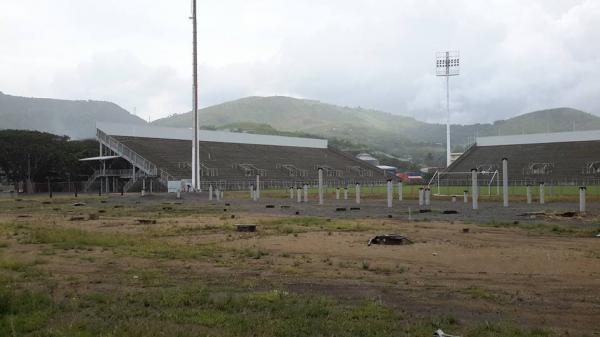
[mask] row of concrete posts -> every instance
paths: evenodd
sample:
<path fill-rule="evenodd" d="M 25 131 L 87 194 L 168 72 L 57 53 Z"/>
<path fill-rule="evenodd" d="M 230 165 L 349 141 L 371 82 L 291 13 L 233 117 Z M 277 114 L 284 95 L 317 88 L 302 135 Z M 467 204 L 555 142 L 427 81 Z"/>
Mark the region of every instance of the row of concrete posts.
<path fill-rule="evenodd" d="M 503 157 L 502 164 L 503 196 L 503 206 L 509 208 L 508 159 Z M 478 176 L 478 169 L 472 169 L 471 174 L 472 181 L 471 185 L 471 194 L 472 208 L 476 211 L 479 207 L 478 201 L 479 197 Z M 308 185 L 304 184 L 301 188 L 296 188 L 296 193 L 294 193 L 294 187 L 290 187 L 290 199 L 297 198 L 297 202 L 308 202 Z M 431 205 L 431 188 L 419 188 L 419 207 L 427 207 Z M 321 206 L 324 202 L 323 169 L 319 168 L 318 173 L 318 201 Z M 256 185 L 250 185 L 250 197 L 256 202 L 260 197 L 260 176 L 256 175 Z M 391 179 L 387 183 L 387 207 L 392 209 L 393 203 L 393 183 Z M 586 188 L 581 186 L 579 191 L 580 203 L 580 212 L 585 212 L 586 206 Z M 539 204 L 545 204 L 545 185 L 543 182 L 539 184 Z M 356 204 L 360 204 L 361 200 L 361 186 L 358 182 L 355 186 L 355 200 Z M 532 186 L 527 184 L 527 203 L 531 204 L 533 200 L 532 195 Z M 403 183 L 398 181 L 398 200 L 403 201 Z M 464 191 L 463 196 L 464 203 L 468 203 L 468 191 Z M 336 200 L 340 200 L 341 195 L 339 186 L 336 190 Z M 348 188 L 344 188 L 343 198 L 348 201 Z M 212 186 L 210 186 L 210 198 L 212 201 Z M 220 195 L 217 189 L 217 196 L 222 196 L 222 191 Z M 452 201 L 456 202 L 456 197 L 452 197 Z"/>
<path fill-rule="evenodd" d="M 508 159 L 503 157 L 502 162 L 503 195 L 503 207 L 509 207 L 509 196 Z M 478 198 L 477 175 L 477 170 L 473 168 L 472 172 L 473 210 L 478 208 L 477 200 Z M 587 188 L 583 186 L 579 188 L 579 209 L 582 213 L 586 211 L 586 196 Z M 545 185 L 542 181 L 539 185 L 539 204 L 545 204 Z M 526 185 L 526 196 L 527 204 L 532 204 L 533 200 L 532 193 L 532 185 Z M 465 192 L 465 203 L 467 197 Z"/>

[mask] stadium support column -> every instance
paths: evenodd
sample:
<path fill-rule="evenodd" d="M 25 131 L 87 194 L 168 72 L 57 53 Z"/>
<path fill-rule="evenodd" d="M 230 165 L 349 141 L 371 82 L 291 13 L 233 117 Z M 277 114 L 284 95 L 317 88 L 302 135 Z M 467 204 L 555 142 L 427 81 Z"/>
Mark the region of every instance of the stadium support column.
<path fill-rule="evenodd" d="M 526 188 L 527 198 L 527 204 L 531 204 L 532 202 L 532 190 L 531 185 L 528 184 Z"/>
<path fill-rule="evenodd" d="M 256 188 L 255 194 L 256 193 L 255 197 L 256 199 L 260 199 L 260 175 L 257 175 L 256 178 L 256 184 L 255 188 Z"/>
<path fill-rule="evenodd" d="M 466 189 L 464 192 L 463 190 L 463 195 L 464 203 L 468 203 L 468 192 Z"/>
<path fill-rule="evenodd" d="M 299 187 L 296 188 L 297 194 L 297 202 L 300 203 L 302 202 L 302 189 Z"/>
<path fill-rule="evenodd" d="M 472 178 L 472 193 L 471 191 L 472 197 L 472 208 L 475 210 L 479 209 L 478 208 L 478 198 L 479 194 L 478 192 L 477 169 L 473 169 L 471 170 Z"/>
<path fill-rule="evenodd" d="M 545 200 L 544 191 L 545 184 L 544 182 L 540 182 L 539 187 L 539 203 L 541 204 L 545 204 Z"/>
<path fill-rule="evenodd" d="M 403 182 L 401 181 L 399 182 L 398 183 L 398 195 L 399 201 L 403 201 Z"/>
<path fill-rule="evenodd" d="M 209 185 L 209 200 L 211 200 L 212 202 L 213 198 L 213 189 L 212 185 Z"/>
<path fill-rule="evenodd" d="M 392 208 L 393 192 L 393 186 L 392 181 L 390 178 L 387 183 L 387 206 L 388 208 Z"/>
<path fill-rule="evenodd" d="M 340 198 L 340 189 L 338 186 L 336 189 L 336 200 L 339 200 Z"/>
<path fill-rule="evenodd" d="M 290 199 L 292 199 L 293 201 L 294 195 L 294 188 L 292 187 L 289 188 L 290 194 Z"/>
<path fill-rule="evenodd" d="M 361 198 L 360 194 L 361 192 L 360 187 L 360 183 L 356 183 L 355 188 L 355 192 L 356 204 L 360 204 Z"/>
<path fill-rule="evenodd" d="M 348 200 L 348 188 L 347 185 L 344 189 L 344 200 Z"/>
<path fill-rule="evenodd" d="M 583 187 L 583 186 L 579 188 L 579 209 L 580 213 L 585 213 L 586 211 L 586 187 Z"/>
<path fill-rule="evenodd" d="M 249 188 L 250 192 L 250 196 L 251 200 L 254 200 L 254 186 L 251 184 Z"/>
<path fill-rule="evenodd" d="M 419 205 L 421 208 L 424 204 L 424 188 L 419 188 L 418 195 L 419 193 Z"/>
<path fill-rule="evenodd" d="M 509 202 L 508 197 L 509 199 L 508 192 L 508 161 L 507 157 L 502 159 L 503 181 L 503 204 L 504 208 L 509 206 Z"/>
<path fill-rule="evenodd" d="M 323 199 L 324 195 L 323 194 L 323 170 L 324 169 L 320 168 L 318 170 L 318 181 L 319 187 L 318 185 L 319 201 L 319 205 L 323 205 L 324 200 Z"/>
<path fill-rule="evenodd" d="M 430 188 L 426 188 L 424 191 L 425 202 L 425 206 L 430 206 L 431 202 L 431 190 Z"/>

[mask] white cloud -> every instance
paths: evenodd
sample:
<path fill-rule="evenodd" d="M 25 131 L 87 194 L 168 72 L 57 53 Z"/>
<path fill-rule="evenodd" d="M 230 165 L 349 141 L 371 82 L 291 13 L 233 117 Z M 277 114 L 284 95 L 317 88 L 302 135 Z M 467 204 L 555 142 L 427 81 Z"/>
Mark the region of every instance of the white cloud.
<path fill-rule="evenodd" d="M 338 104 L 370 107 L 413 116 L 423 120 L 438 121 L 444 118 L 444 80 L 433 75 L 433 60 L 436 50 L 460 49 L 463 62 L 462 75 L 451 80 L 454 120 L 462 122 L 484 122 L 512 116 L 535 109 L 569 106 L 600 114 L 600 44 L 600 2 L 596 0 L 489 0 L 485 1 L 399 0 L 369 1 L 365 0 L 295 1 L 271 0 L 223 0 L 216 2 L 199 1 L 200 102 L 204 106 L 249 95 L 285 94 L 317 99 Z M 191 105 L 191 25 L 188 19 L 190 6 L 188 1 L 173 2 L 65 0 L 37 3 L 8 0 L 0 3 L 0 40 L 4 44 L 0 57 L 0 91 L 31 96 L 111 100 L 130 110 L 136 106 L 140 115 L 154 118 L 188 110 Z"/>

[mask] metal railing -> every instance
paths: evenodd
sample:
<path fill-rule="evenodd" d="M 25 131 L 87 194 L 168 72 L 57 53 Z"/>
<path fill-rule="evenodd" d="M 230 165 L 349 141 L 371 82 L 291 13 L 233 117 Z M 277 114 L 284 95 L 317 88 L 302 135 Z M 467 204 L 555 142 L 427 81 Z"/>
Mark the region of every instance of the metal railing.
<path fill-rule="evenodd" d="M 84 184 L 84 186 L 83 190 L 86 192 L 88 191 L 90 187 L 91 187 L 98 177 L 100 177 L 100 172 L 98 171 L 94 171 L 94 172 Z"/>
<path fill-rule="evenodd" d="M 151 176 L 156 176 L 158 172 L 158 168 L 152 163 L 122 143 L 98 129 L 97 130 L 97 138 L 102 144 L 110 149 L 143 171 L 147 174 Z"/>
<path fill-rule="evenodd" d="M 126 192 L 127 192 L 138 182 L 137 177 L 134 177 L 128 181 L 123 187 L 123 191 Z"/>
<path fill-rule="evenodd" d="M 137 167 L 148 176 L 158 176 L 161 183 L 166 186 L 168 181 L 173 179 L 164 169 L 159 169 L 157 166 L 128 147 L 114 138 L 108 135 L 99 129 L 97 129 L 97 137 L 98 141 L 108 148 Z"/>

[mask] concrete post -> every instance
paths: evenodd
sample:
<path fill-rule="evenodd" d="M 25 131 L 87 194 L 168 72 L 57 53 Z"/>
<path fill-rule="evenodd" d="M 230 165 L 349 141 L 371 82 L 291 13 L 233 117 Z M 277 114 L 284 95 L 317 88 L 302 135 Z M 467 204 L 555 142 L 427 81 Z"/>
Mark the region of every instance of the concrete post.
<path fill-rule="evenodd" d="M 539 203 L 541 204 L 545 204 L 545 198 L 544 191 L 545 183 L 543 182 L 541 182 L 539 186 Z"/>
<path fill-rule="evenodd" d="M 250 192 L 250 196 L 251 200 L 254 200 L 254 186 L 251 184 L 249 187 Z"/>
<path fill-rule="evenodd" d="M 340 198 L 340 189 L 338 186 L 336 189 L 336 200 L 339 200 Z"/>
<path fill-rule="evenodd" d="M 426 188 L 424 191 L 425 202 L 425 206 L 430 206 L 431 202 L 431 190 L 430 188 Z"/>
<path fill-rule="evenodd" d="M 213 189 L 212 185 L 209 185 L 209 200 L 211 200 L 212 202 L 213 198 Z"/>
<path fill-rule="evenodd" d="M 508 175 L 508 159 L 503 157 L 502 161 L 503 169 L 502 167 L 503 173 L 503 204 L 504 208 L 509 206 Z"/>
<path fill-rule="evenodd" d="M 531 185 L 528 184 L 526 188 L 527 198 L 527 204 L 531 204 L 532 202 L 532 190 Z"/>
<path fill-rule="evenodd" d="M 302 189 L 298 187 L 296 188 L 297 194 L 297 202 L 300 203 L 302 202 Z"/>
<path fill-rule="evenodd" d="M 224 198 L 224 191 L 220 191 L 220 199 L 223 200 Z"/>
<path fill-rule="evenodd" d="M 471 170 L 472 178 L 472 193 L 471 191 L 472 197 L 472 208 L 475 210 L 479 209 L 478 208 L 478 196 L 479 196 L 477 176 L 477 169 L 473 169 Z"/>
<path fill-rule="evenodd" d="M 579 207 L 580 213 L 585 213 L 586 211 L 586 187 L 581 186 L 579 190 Z"/>
<path fill-rule="evenodd" d="M 308 184 L 304 184 L 303 186 L 304 202 L 307 203 L 308 203 Z"/>
<path fill-rule="evenodd" d="M 452 203 L 456 203 L 457 199 L 457 197 L 456 196 L 452 196 L 451 201 L 452 199 Z"/>
<path fill-rule="evenodd" d="M 468 203 L 468 192 L 466 189 L 464 192 L 463 190 L 463 195 L 464 203 Z"/>
<path fill-rule="evenodd" d="M 399 201 L 403 201 L 403 182 L 401 181 L 399 182 L 398 183 L 398 199 Z"/>
<path fill-rule="evenodd" d="M 257 174 L 256 179 L 255 194 L 255 198 L 256 200 L 260 199 L 260 176 L 258 175 Z"/>
<path fill-rule="evenodd" d="M 355 188 L 355 194 L 356 200 L 356 204 L 360 204 L 360 184 L 358 183 L 356 183 Z"/>
<path fill-rule="evenodd" d="M 344 190 L 344 200 L 348 200 L 348 189 L 347 186 Z"/>
<path fill-rule="evenodd" d="M 220 199 L 220 191 L 217 187 L 216 189 L 216 200 L 219 201 Z"/>
<path fill-rule="evenodd" d="M 393 193 L 393 189 L 392 180 L 388 180 L 387 185 L 387 206 L 388 208 L 392 208 Z"/>
<path fill-rule="evenodd" d="M 424 190 L 423 188 L 419 188 L 419 205 L 421 208 L 424 204 Z"/>
<path fill-rule="evenodd" d="M 290 199 L 292 199 L 293 201 L 294 195 L 294 188 L 292 187 L 289 188 L 290 194 Z"/>
<path fill-rule="evenodd" d="M 319 205 L 323 205 L 324 200 L 323 182 L 323 169 L 321 168 L 319 168 L 318 173 L 318 179 L 319 187 L 318 185 L 319 201 Z"/>

